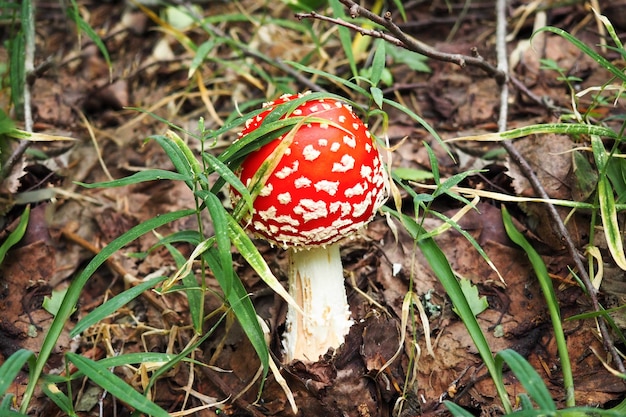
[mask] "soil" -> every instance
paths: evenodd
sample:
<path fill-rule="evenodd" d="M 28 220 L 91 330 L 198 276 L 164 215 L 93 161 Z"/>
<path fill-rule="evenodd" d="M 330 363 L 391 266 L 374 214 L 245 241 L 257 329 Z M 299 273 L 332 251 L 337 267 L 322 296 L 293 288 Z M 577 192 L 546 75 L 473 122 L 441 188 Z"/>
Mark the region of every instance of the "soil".
<path fill-rule="evenodd" d="M 163 24 L 166 7 L 138 8 L 121 1 L 78 1 L 81 15 L 102 39 L 111 55 L 110 67 L 92 40 L 70 23 L 60 2 L 36 2 L 36 72 L 31 88 L 34 130 L 72 138 L 72 142 L 34 143 L 15 176 L 3 183 L 3 195 L 50 189 L 60 190 L 52 198 L 36 199 L 25 238 L 10 251 L 0 270 L 0 364 L 21 347 L 37 353 L 53 316 L 42 307 L 44 299 L 66 288 L 91 258 L 116 237 L 156 215 L 196 206 L 192 194 L 183 182 L 157 181 L 120 188 L 85 189 L 75 182 L 93 183 L 126 176 L 147 168 L 174 169 L 162 149 L 147 137 L 167 132 L 165 120 L 194 132 L 202 116 L 207 129 L 216 129 L 243 103 L 260 103 L 288 91 L 306 90 L 306 86 L 279 68 L 275 62 L 307 59 L 308 65 L 348 79 L 350 71 L 331 23 L 298 20 L 282 1 L 199 2 L 198 12 L 212 18 L 217 30 L 269 58 L 265 61 L 222 43 L 190 79 L 188 75 L 195 54 L 188 44 L 208 41 L 207 32 L 195 26 L 181 29 Z M 448 416 L 443 400 L 454 401 L 479 416 L 503 414 L 495 388 L 464 326 L 453 311 L 442 286 L 402 225 L 379 215 L 358 238 L 344 242 L 342 250 L 349 301 L 355 323 L 342 347 L 313 363 L 298 361 L 283 365 L 281 369 L 302 416 Z M 540 374 L 558 405 L 565 406 L 561 370 L 545 300 L 526 254 L 508 238 L 501 221 L 501 202 L 485 198 L 458 222 L 474 238 L 501 274 L 501 278 L 462 233 L 448 231 L 435 238 L 457 275 L 470 281 L 488 301 L 488 308 L 477 316 L 494 353 L 510 347 L 524 356 Z M 176 273 L 176 262 L 164 248 L 137 258 L 159 240 L 148 233 L 124 248 L 90 278 L 45 370 L 48 374 L 64 372 L 64 352 L 72 351 L 95 360 L 127 352 L 179 352 L 195 339 L 184 294 L 145 294 L 71 341 L 68 332 L 79 319 L 131 285 L 128 276 L 143 279 Z M 164 410 L 202 415 L 293 416 L 286 394 L 271 373 L 260 392 L 258 356 L 236 322 L 207 320 L 206 328 L 215 332 L 193 351 L 193 359 L 208 366 L 182 365 L 159 378 L 150 395 Z M 607 73 L 563 38 L 546 34 L 527 44 L 540 11 L 521 1 L 508 2 L 511 70 L 508 128 L 558 121 L 572 107 L 569 92 L 556 73 L 543 68 L 539 59 L 551 59 L 572 78 L 578 91 L 610 81 Z M 396 58 L 386 62 L 393 81 L 383 92 L 423 117 L 445 139 L 496 131 L 500 96 L 497 82 L 479 69 L 427 59 L 428 72 L 412 70 Z M 419 124 L 389 107 L 388 137 L 393 148 L 393 167 L 432 171 L 426 143 L 434 150 L 442 178 L 477 168 L 461 186 L 521 196 L 533 196 L 532 187 L 497 144 L 461 141 L 450 144 L 451 155 Z M 495 63 L 495 16 L 492 2 L 405 2 L 406 21 L 392 14 L 403 30 L 440 51 L 468 55 L 474 47 L 487 61 Z M 625 382 L 602 366 L 608 356 L 593 320 L 564 320 L 578 404 L 606 408 L 626 398 Z M 591 302 L 572 275 L 573 264 L 543 204 L 506 204 L 521 230 L 542 255 L 553 280 L 563 319 L 592 310 Z M 535 170 L 552 199 L 587 199 L 573 176 L 572 149 L 589 145 L 585 138 L 543 135 L 524 138 L 514 143 Z M 259 314 L 271 329 L 269 339 L 274 357 L 279 358 L 286 307 L 233 248 L 234 265 Z M 547 24 L 568 30 L 593 48 L 604 38 L 585 2 L 547 8 Z M 86 380 L 72 391 L 79 415 L 130 415 L 132 409 Z M 605 266 L 599 301 L 606 307 L 621 306 L 626 298 L 623 272 L 614 265 L 603 242 L 593 242 L 600 250 Z M 589 214 L 573 213 L 568 222 L 568 230 L 582 254 L 589 243 Z M 275 275 L 285 282 L 285 251 L 254 240 Z M 416 312 L 403 329 L 403 301 L 410 290 L 426 310 L 427 326 Z M 623 38 L 626 7 L 615 1 L 598 4 L 615 21 L 617 34 Z M 59 415 L 58 407 L 39 392 L 28 414 L 43 416 Z M 14 230 L 25 206 L 7 204 L 1 240 Z M 598 117 L 610 124 L 624 115 L 623 102 L 597 107 Z M 437 198 L 431 208 L 451 218 L 463 205 L 451 198 Z M 205 302 L 207 313 L 223 308 L 218 284 L 211 279 Z M 142 392 L 142 369 L 119 368 L 113 372 Z M 300 73 L 318 85 L 357 101 L 363 99 L 321 78 Z M 208 151 L 218 155 L 237 137 L 236 130 L 224 133 Z M 195 219 L 172 223 L 158 230 L 161 235 L 196 227 Z M 512 398 L 525 390 L 512 373 L 505 372 L 505 385 Z M 19 403 L 29 377 L 25 370 L 9 389 Z M 427 231 L 442 225 L 440 220 L 430 216 L 423 221 Z M 367 48 L 356 60 L 365 68 L 371 63 Z M 400 194 L 407 214 L 413 207 L 411 196 Z M 197 151 L 200 145 L 192 136 L 183 137 Z M 609 49 L 602 53 L 616 62 L 619 54 Z M 180 246 L 183 256 L 189 256 L 193 247 Z M 8 96 L 0 97 L 2 108 L 9 109 Z M 218 17 L 235 14 L 245 19 L 229 20 Z M 383 131 L 379 122 L 370 126 L 375 133 Z M 581 107 L 589 104 L 589 96 L 581 96 Z M 616 314 L 617 325 L 626 323 Z"/>

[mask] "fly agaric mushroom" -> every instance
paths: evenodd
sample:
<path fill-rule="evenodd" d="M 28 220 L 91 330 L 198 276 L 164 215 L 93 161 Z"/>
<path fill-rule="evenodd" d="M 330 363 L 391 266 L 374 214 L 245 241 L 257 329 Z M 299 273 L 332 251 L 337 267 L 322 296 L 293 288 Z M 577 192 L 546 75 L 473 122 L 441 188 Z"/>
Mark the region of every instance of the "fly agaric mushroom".
<path fill-rule="evenodd" d="M 265 161 L 277 157 L 272 154 L 283 139 L 291 141 L 255 199 L 247 224 L 257 235 L 288 250 L 289 254 L 289 293 L 303 310 L 304 316 L 289 305 L 283 344 L 286 362 L 296 359 L 315 361 L 330 348 L 336 349 L 341 345 L 352 323 L 344 282 L 338 241 L 362 228 L 385 202 L 387 195 L 387 176 L 379 153 L 366 127 L 347 104 L 330 98 L 317 98 L 305 102 L 283 117 L 302 117 L 301 122 L 295 125 L 292 131 L 270 142 L 248 155 L 241 165 L 238 175 L 243 183 L 250 187 L 256 172 Z M 247 122 L 240 136 L 245 136 L 261 126 L 266 116 L 278 105 L 304 96 L 299 94 L 282 96 L 278 100 L 266 104 L 267 110 Z"/>

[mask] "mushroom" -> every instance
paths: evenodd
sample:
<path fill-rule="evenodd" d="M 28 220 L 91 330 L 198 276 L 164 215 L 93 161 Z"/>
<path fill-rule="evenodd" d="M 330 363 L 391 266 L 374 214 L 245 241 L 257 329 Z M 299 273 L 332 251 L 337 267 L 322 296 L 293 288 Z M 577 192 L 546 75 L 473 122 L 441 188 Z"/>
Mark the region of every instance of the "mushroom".
<path fill-rule="evenodd" d="M 291 141 L 267 179 L 253 204 L 253 209 L 246 220 L 249 228 L 261 237 L 288 250 L 289 262 L 289 278 L 288 291 L 303 311 L 304 316 L 289 305 L 283 338 L 284 358 L 287 363 L 294 360 L 316 361 L 331 348 L 336 349 L 342 344 L 352 324 L 344 282 L 339 246 L 341 240 L 352 235 L 368 223 L 387 198 L 387 176 L 379 153 L 367 128 L 347 104 L 332 98 L 315 98 L 304 102 L 284 117 L 302 117 L 289 132 L 247 155 L 238 172 L 241 181 L 250 188 L 256 172 L 265 161 L 277 157 L 273 153 L 281 142 L 287 138 Z M 267 110 L 248 121 L 240 136 L 245 136 L 261 126 L 266 116 L 278 105 L 305 95 L 283 95 L 277 100 L 266 104 Z"/>

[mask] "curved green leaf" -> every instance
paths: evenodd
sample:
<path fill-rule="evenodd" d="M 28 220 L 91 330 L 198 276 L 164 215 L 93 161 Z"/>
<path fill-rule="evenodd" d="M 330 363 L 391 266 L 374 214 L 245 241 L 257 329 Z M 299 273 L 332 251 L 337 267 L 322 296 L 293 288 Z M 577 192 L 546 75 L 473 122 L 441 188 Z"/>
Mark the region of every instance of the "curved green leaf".
<path fill-rule="evenodd" d="M 557 409 L 550 393 L 542 379 L 532 366 L 520 354 L 511 349 L 507 349 L 500 352 L 496 355 L 496 363 L 498 371 L 498 377 L 502 379 L 503 366 L 505 362 L 517 377 L 524 387 L 529 395 L 537 404 L 543 410 L 547 410 L 551 412 Z"/>
<path fill-rule="evenodd" d="M 76 181 L 74 183 L 88 189 L 99 188 L 105 188 L 118 187 L 132 185 L 148 181 L 163 180 L 186 181 L 190 181 L 193 179 L 186 175 L 170 171 L 158 169 L 148 169 L 117 180 L 94 183 L 84 183 Z"/>
<path fill-rule="evenodd" d="M 25 233 L 27 228 L 30 215 L 30 205 L 28 205 L 21 216 L 20 220 L 17 226 L 14 231 L 9 234 L 9 235 L 0 247 L 0 265 L 3 262 L 7 252 L 16 244 L 21 240 Z"/>
<path fill-rule="evenodd" d="M 170 417 L 170 414 L 138 392 L 132 387 L 101 364 L 69 351 L 66 355 L 67 359 L 71 362 L 90 379 L 99 386 L 105 389 L 113 396 L 123 401 L 131 407 L 143 413 L 157 417 Z"/>
<path fill-rule="evenodd" d="M 262 330 L 259 324 L 254 306 L 240 279 L 234 274 L 230 277 L 226 277 L 221 270 L 219 262 L 213 251 L 205 251 L 202 255 L 203 258 L 214 272 L 220 286 L 230 287 L 230 291 L 227 299 L 229 305 L 255 350 L 260 360 L 264 371 L 264 375 L 267 375 L 269 368 L 269 350 Z"/>
<path fill-rule="evenodd" d="M 9 388 L 16 377 L 26 363 L 29 362 L 31 366 L 34 365 L 35 355 L 33 352 L 25 349 L 19 349 L 7 358 L 0 368 L 0 396 L 4 395 Z"/>
<path fill-rule="evenodd" d="M 598 192 L 601 215 L 605 237 L 611 254 L 615 262 L 621 269 L 626 270 L 626 256 L 624 252 L 623 239 L 620 233 L 614 194 L 608 177 L 602 176 L 598 182 Z"/>
<path fill-rule="evenodd" d="M 221 286 L 225 296 L 228 300 L 231 289 L 230 280 L 233 275 L 233 270 L 231 248 L 231 243 L 229 235 L 228 214 L 217 196 L 209 191 L 202 191 L 197 193 L 200 198 L 204 201 L 211 217 L 214 229 L 215 237 L 215 242 L 217 246 L 217 251 L 221 267 L 221 271 L 227 279 L 221 282 Z"/>
<path fill-rule="evenodd" d="M 137 297 L 154 286 L 168 278 L 161 276 L 142 282 L 119 294 L 93 310 L 86 316 L 82 318 L 70 332 L 70 337 L 75 337 L 91 326 L 104 319 Z"/>
<path fill-rule="evenodd" d="M 532 36 L 534 37 L 537 33 L 548 31 L 556 34 L 562 37 L 568 41 L 581 51 L 587 55 L 595 61 L 602 67 L 618 78 L 623 82 L 626 82 L 626 74 L 619 68 L 583 42 L 562 29 L 550 26 L 545 26 L 536 31 Z"/>

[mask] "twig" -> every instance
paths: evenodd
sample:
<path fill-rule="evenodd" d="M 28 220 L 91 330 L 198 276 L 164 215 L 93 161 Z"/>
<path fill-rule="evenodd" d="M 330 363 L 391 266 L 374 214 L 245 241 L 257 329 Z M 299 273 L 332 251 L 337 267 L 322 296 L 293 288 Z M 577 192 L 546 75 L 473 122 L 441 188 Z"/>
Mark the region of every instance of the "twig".
<path fill-rule="evenodd" d="M 402 48 L 409 49 L 405 43 L 399 39 L 387 33 L 378 30 L 365 28 L 355 24 L 351 23 L 339 18 L 334 18 L 311 11 L 307 13 L 296 13 L 294 16 L 300 20 L 308 18 L 315 19 L 328 22 L 338 26 L 342 26 L 366 36 L 382 39 L 389 43 Z"/>
<path fill-rule="evenodd" d="M 498 69 L 505 74 L 505 78 L 508 80 L 509 65 L 508 64 L 508 55 L 506 45 L 506 2 L 502 0 L 498 0 L 496 6 L 496 44 L 497 66 Z M 509 93 L 508 82 L 501 83 L 500 106 L 498 125 L 499 132 L 505 131 L 507 127 L 508 109 L 508 99 Z"/>
<path fill-rule="evenodd" d="M 568 109 L 564 107 L 560 107 L 537 95 L 533 92 L 525 85 L 515 76 L 509 73 L 509 79 L 514 86 L 522 93 L 532 100 L 538 105 L 552 113 L 563 113 L 568 111 Z"/>
<path fill-rule="evenodd" d="M 494 78 L 500 84 L 506 83 L 506 74 L 485 60 L 474 49 L 471 56 L 445 53 L 437 50 L 424 43 L 417 40 L 404 33 L 392 20 L 391 13 L 388 12 L 382 17 L 359 5 L 351 0 L 339 0 L 348 8 L 352 18 L 362 16 L 388 30 L 390 34 L 375 30 L 366 29 L 343 20 L 324 16 L 317 13 L 299 13 L 295 15 L 299 19 L 309 18 L 322 20 L 346 27 L 363 35 L 381 38 L 396 45 L 406 49 L 440 61 L 453 63 L 458 65 L 463 68 L 468 65 L 478 67 Z"/>

